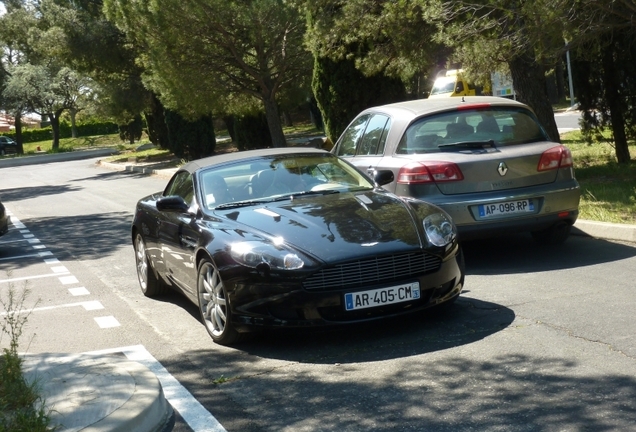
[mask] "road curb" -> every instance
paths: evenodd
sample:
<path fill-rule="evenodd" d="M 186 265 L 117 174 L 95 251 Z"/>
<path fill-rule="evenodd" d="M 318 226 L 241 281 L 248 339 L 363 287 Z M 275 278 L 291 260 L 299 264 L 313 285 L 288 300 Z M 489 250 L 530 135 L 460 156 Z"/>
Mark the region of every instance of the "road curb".
<path fill-rule="evenodd" d="M 626 224 L 621 224 L 583 220 L 577 220 L 573 227 L 572 234 L 577 235 L 581 235 L 610 240 L 624 241 L 636 243 L 636 225 Z"/>
<path fill-rule="evenodd" d="M 59 425 L 59 431 L 111 432 L 150 432 L 161 431 L 169 421 L 173 413 L 172 408 L 165 397 L 159 380 L 148 368 L 139 363 L 115 356 L 104 356 L 46 353 L 34 355 L 28 354 L 23 357 L 24 376 L 27 381 L 36 383 L 43 397 L 46 411 L 50 411 L 53 426 Z"/>
<path fill-rule="evenodd" d="M 24 156 L 7 158 L 0 159 L 0 168 L 22 166 L 49 163 L 86 159 L 97 157 L 101 157 L 110 156 L 118 152 L 115 148 L 108 147 L 106 148 L 99 148 L 87 150 L 81 150 L 69 152 L 53 153 L 48 153 Z"/>

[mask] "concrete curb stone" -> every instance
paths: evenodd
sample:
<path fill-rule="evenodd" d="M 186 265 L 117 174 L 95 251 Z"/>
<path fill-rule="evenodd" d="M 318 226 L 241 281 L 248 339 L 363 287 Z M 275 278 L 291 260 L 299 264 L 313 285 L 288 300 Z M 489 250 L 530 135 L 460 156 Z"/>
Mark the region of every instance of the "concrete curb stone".
<path fill-rule="evenodd" d="M 45 402 L 45 407 L 50 413 L 52 425 L 60 425 L 57 430 L 67 432 L 75 431 L 98 432 L 148 432 L 161 431 L 169 421 L 172 415 L 172 408 L 165 398 L 159 379 L 149 369 L 139 363 L 111 355 L 103 356 L 80 354 L 45 353 L 34 355 L 30 354 L 23 356 L 23 367 L 26 381 L 36 383 Z"/>

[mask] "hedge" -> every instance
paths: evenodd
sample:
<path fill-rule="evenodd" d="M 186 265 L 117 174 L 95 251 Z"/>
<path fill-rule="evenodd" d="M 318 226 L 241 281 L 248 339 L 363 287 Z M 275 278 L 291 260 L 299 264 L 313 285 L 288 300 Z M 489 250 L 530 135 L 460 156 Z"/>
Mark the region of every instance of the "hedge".
<path fill-rule="evenodd" d="M 82 136 L 108 135 L 118 133 L 119 129 L 117 124 L 110 122 L 90 122 L 76 125 L 77 135 L 81 137 Z M 27 143 L 44 141 L 48 140 L 52 140 L 52 128 L 50 126 L 40 129 L 22 129 L 22 142 Z M 68 138 L 72 137 L 71 125 L 63 121 L 60 125 L 60 138 Z M 11 132 L 9 133 L 2 133 L 2 135 L 15 139 L 15 132 Z"/>

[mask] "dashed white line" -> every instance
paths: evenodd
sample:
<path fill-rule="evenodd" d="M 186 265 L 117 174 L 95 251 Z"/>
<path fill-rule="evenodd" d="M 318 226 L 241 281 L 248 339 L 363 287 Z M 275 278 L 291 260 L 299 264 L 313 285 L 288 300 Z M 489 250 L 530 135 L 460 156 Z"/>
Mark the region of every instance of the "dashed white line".
<path fill-rule="evenodd" d="M 54 257 L 52 252 L 47 250 L 46 246 L 41 243 L 7 208 L 7 212 L 11 217 L 11 224 L 22 234 L 23 239 L 14 241 L 0 242 L 0 244 L 5 244 L 22 242 L 26 242 L 35 250 L 41 250 L 36 253 L 4 258 L 0 258 L 0 261 L 5 260 L 37 257 L 44 258 L 44 263 L 51 266 L 50 268 L 53 273 L 44 275 L 31 276 L 1 280 L 0 283 L 8 283 L 56 276 L 62 285 L 70 285 L 79 283 L 78 279 L 70 273 L 68 269 L 60 263 L 58 259 Z M 88 311 L 101 310 L 105 307 L 97 300 L 44 307 L 18 311 L 20 314 L 80 306 Z M 110 328 L 119 327 L 120 323 L 112 316 L 94 317 L 95 321 L 100 328 Z M 74 288 L 68 288 L 69 293 L 74 296 L 79 296 L 88 295 L 91 293 L 84 287 L 78 287 Z M 7 315 L 7 312 L 1 312 L 0 316 Z"/>
<path fill-rule="evenodd" d="M 91 293 L 84 287 L 78 287 L 76 288 L 69 288 L 68 290 L 70 294 L 74 296 L 79 296 L 88 295 Z"/>
<path fill-rule="evenodd" d="M 105 316 L 101 317 L 95 317 L 94 319 L 100 328 L 104 329 L 105 328 L 110 328 L 119 327 L 120 323 L 112 316 Z"/>
<path fill-rule="evenodd" d="M 59 277 L 60 281 L 63 285 L 67 285 L 77 283 L 79 282 L 77 278 L 76 277 L 71 275 L 72 276 Z"/>

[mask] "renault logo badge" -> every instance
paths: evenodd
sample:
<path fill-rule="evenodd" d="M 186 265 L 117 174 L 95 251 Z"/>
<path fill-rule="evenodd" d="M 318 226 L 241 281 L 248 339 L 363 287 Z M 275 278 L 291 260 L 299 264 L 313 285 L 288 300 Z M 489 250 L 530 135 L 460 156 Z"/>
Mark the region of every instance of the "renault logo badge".
<path fill-rule="evenodd" d="M 498 172 L 502 177 L 505 176 L 508 170 L 508 169 L 507 165 L 503 162 L 500 162 L 498 166 Z"/>

